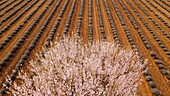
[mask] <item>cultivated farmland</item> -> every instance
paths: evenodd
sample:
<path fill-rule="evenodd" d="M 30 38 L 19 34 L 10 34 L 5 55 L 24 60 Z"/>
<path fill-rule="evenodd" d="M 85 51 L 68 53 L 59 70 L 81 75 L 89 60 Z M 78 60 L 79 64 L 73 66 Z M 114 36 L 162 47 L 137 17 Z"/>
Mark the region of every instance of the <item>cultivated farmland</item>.
<path fill-rule="evenodd" d="M 5 91 L 4 87 L 8 87 L 9 83 L 4 81 L 8 74 L 13 82 L 21 67 L 22 69 L 29 70 L 24 66 L 28 65 L 28 61 L 35 58 L 35 54 L 41 52 L 42 47 L 46 48 L 50 47 L 50 43 L 56 41 L 65 37 L 66 36 L 75 34 L 83 39 L 84 43 L 101 41 L 106 40 L 114 42 L 120 46 L 131 49 L 140 57 L 140 61 L 143 62 L 147 57 L 148 63 L 146 67 L 149 70 L 145 72 L 142 77 L 144 82 L 142 84 L 139 89 L 140 93 L 144 96 L 161 95 L 165 96 L 169 96 L 170 92 L 170 0 L 0 0 L 0 81 L 1 95 Z"/>

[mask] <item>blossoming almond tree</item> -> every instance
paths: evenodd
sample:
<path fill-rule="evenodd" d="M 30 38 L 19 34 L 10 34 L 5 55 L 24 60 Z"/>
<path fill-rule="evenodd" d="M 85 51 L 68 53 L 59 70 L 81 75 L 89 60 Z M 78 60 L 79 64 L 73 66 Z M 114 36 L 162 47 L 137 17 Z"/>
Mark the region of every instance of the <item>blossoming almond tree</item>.
<path fill-rule="evenodd" d="M 20 84 L 14 83 L 13 87 L 10 88 L 10 90 L 14 96 L 26 96 L 30 95 L 37 96 L 77 96 L 117 96 L 134 96 L 138 95 L 137 89 L 141 82 L 140 77 L 142 72 L 141 70 L 145 64 L 140 64 L 139 59 L 132 51 L 128 50 L 122 49 L 115 45 L 111 42 L 104 41 L 92 44 L 84 45 L 86 44 L 81 44 L 80 40 L 72 39 L 65 38 L 64 40 L 58 42 L 51 48 L 45 52 L 44 56 L 38 56 L 38 60 L 30 62 L 31 71 L 35 74 L 30 76 L 31 75 L 25 74 L 23 75 L 19 74 L 19 78 L 24 81 Z"/>

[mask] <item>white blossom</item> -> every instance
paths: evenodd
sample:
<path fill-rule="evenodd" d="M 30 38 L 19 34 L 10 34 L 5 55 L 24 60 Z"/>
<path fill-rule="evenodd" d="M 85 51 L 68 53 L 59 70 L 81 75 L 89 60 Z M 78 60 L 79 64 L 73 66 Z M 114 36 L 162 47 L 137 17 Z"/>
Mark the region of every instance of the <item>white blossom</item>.
<path fill-rule="evenodd" d="M 104 41 L 92 44 L 86 45 L 81 44 L 81 40 L 69 39 L 65 38 L 65 40 L 61 42 L 61 41 L 55 43 L 54 47 L 50 48 L 49 50 L 45 52 L 44 57 L 39 56 L 36 61 L 31 61 L 30 64 L 31 71 L 35 74 L 30 79 L 30 75 L 25 74 L 23 75 L 19 75 L 24 82 L 18 86 L 16 82 L 10 89 L 10 90 L 14 96 L 54 96 L 68 95 L 77 96 L 82 96 L 86 95 L 91 96 L 100 96 L 98 95 L 107 96 L 105 95 L 114 96 L 130 96 L 137 95 L 137 88 L 141 83 L 140 77 L 142 72 L 141 70 L 146 63 L 141 65 L 138 58 L 132 51 L 128 50 L 122 49 L 115 45 L 111 42 Z"/>

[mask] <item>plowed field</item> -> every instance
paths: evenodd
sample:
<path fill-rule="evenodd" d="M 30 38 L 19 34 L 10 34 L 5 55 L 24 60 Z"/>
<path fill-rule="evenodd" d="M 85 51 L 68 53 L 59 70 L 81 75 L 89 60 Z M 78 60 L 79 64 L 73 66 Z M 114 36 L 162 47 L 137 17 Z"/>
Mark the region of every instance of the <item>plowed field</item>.
<path fill-rule="evenodd" d="M 95 42 L 103 40 L 106 40 L 117 43 L 120 47 L 131 48 L 140 58 L 142 63 L 147 57 L 148 61 L 148 65 L 145 67 L 149 69 L 143 75 L 143 82 L 139 89 L 141 96 L 150 96 L 157 95 L 170 96 L 170 0 L 0 0 L 0 81 L 1 95 L 4 91 L 4 86 L 8 86 L 7 82 L 4 81 L 8 74 L 13 82 L 18 72 L 22 67 L 25 71 L 29 60 L 34 59 L 36 54 L 42 51 L 43 47 L 48 49 L 50 42 L 54 42 L 63 37 L 69 35 L 76 34 L 82 38 L 85 43 L 95 41 Z"/>

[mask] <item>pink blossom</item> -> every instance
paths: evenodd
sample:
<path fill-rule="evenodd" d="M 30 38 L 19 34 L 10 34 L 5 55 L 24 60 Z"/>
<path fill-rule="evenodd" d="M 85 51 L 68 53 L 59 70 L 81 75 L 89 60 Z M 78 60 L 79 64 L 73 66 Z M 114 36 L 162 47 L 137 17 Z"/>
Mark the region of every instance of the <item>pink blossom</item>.
<path fill-rule="evenodd" d="M 146 63 L 146 61 L 144 65 L 140 64 L 138 57 L 131 51 L 129 50 L 122 49 L 115 45 L 111 42 L 104 41 L 92 44 L 86 45 L 81 44 L 81 40 L 71 39 L 65 38 L 64 41 L 60 41 L 55 43 L 54 47 L 50 48 L 45 53 L 45 58 L 38 56 L 36 61 L 30 61 L 31 72 L 36 73 L 30 79 L 30 76 L 26 74 L 22 75 L 20 73 L 19 77 L 24 81 L 21 85 L 17 85 L 17 83 L 14 83 L 10 90 L 14 96 L 26 96 L 30 95 L 39 96 L 46 96 L 51 95 L 49 96 L 72 95 L 77 96 L 92 95 L 96 96 L 100 95 L 129 96 L 137 95 L 137 88 L 140 84 L 141 80 L 140 79 L 141 74 L 141 70 Z"/>

